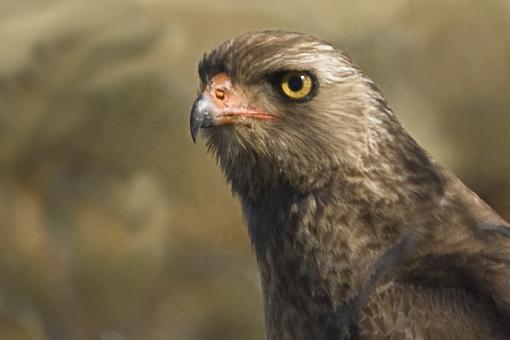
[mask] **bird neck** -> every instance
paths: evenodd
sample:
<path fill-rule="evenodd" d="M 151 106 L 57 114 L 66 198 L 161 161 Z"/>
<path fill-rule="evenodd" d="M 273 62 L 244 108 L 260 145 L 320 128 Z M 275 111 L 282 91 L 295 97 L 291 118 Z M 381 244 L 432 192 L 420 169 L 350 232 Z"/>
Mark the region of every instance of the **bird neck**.
<path fill-rule="evenodd" d="M 437 197 L 438 191 L 433 181 L 436 170 L 425 154 L 414 155 L 387 167 L 387 174 L 382 173 L 380 169 L 375 173 L 355 167 L 334 170 L 328 184 L 305 191 L 284 181 L 275 181 L 256 202 L 249 196 L 240 196 L 260 271 L 266 308 L 266 320 L 270 339 L 303 339 L 322 338 L 324 334 L 315 332 L 324 332 L 333 315 L 336 323 L 347 334 L 351 323 L 357 316 L 358 304 L 363 303 L 360 298 L 370 286 L 374 286 L 374 274 L 379 267 L 393 267 L 387 262 L 400 260 L 410 231 L 419 213 L 417 207 Z M 407 167 L 413 170 L 409 178 L 399 177 L 396 167 Z M 384 276 L 388 273 L 384 271 L 376 275 Z"/>
<path fill-rule="evenodd" d="M 333 185 L 313 192 L 301 193 L 286 185 L 275 186 L 259 204 L 243 201 L 243 210 L 248 223 L 250 235 L 256 254 L 262 281 L 266 311 L 266 319 L 270 339 L 303 339 L 322 338 L 332 317 L 337 315 L 339 306 L 343 306 L 352 312 L 341 312 L 342 316 L 348 319 L 341 321 L 344 332 L 348 332 L 349 318 L 355 318 L 354 309 L 348 306 L 357 299 L 372 272 L 378 258 L 382 256 L 404 235 L 406 231 L 393 227 L 396 223 L 388 222 L 386 226 L 374 224 L 376 214 L 385 214 L 384 208 L 374 208 L 379 202 L 361 202 L 355 203 L 349 198 L 338 196 L 345 190 L 362 190 L 351 183 L 338 179 Z"/>

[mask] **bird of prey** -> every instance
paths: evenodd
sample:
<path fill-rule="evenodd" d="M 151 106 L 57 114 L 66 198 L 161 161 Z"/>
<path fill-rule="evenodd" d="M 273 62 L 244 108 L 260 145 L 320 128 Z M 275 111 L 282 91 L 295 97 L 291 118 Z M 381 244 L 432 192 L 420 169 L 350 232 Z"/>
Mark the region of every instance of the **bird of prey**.
<path fill-rule="evenodd" d="M 208 149 L 216 157 L 233 192 L 240 200 L 258 263 L 262 282 L 267 335 L 270 340 L 408 339 L 510 339 L 510 226 L 456 177 L 436 163 L 401 126 L 378 88 L 343 52 L 326 42 L 306 34 L 276 31 L 247 33 L 220 44 L 207 53 L 199 64 L 201 91 L 192 108 L 190 126 L 193 139 L 201 132 L 207 140 Z"/>

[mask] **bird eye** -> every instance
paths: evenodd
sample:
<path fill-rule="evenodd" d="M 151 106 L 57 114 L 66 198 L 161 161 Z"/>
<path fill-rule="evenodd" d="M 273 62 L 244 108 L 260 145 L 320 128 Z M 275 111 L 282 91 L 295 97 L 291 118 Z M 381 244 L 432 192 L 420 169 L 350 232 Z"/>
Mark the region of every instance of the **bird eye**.
<path fill-rule="evenodd" d="M 314 89 L 314 80 L 310 74 L 306 72 L 300 72 L 292 71 L 284 73 L 280 78 L 279 86 L 282 93 L 287 97 L 294 100 L 300 100 L 305 99 L 312 94 L 312 92 Z"/>

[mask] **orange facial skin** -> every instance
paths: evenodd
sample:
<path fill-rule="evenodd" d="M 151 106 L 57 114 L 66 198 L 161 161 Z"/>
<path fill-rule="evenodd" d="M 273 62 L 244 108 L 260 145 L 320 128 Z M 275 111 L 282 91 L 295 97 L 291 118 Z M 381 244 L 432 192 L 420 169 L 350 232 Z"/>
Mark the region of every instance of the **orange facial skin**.
<path fill-rule="evenodd" d="M 217 125 L 248 124 L 250 119 L 253 119 L 261 121 L 268 121 L 277 120 L 277 117 L 257 108 L 250 107 L 246 105 L 248 101 L 242 92 L 237 90 L 232 86 L 232 82 L 229 76 L 225 73 L 219 73 L 212 78 L 207 85 L 203 93 L 208 96 L 211 101 L 216 107 L 218 111 L 216 118 Z"/>

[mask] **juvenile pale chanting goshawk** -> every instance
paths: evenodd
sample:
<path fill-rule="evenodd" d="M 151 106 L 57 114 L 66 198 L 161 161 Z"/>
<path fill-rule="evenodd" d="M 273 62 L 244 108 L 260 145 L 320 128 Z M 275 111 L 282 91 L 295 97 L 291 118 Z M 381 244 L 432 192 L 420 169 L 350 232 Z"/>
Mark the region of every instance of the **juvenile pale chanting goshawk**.
<path fill-rule="evenodd" d="M 199 66 L 202 92 L 193 106 L 190 123 L 193 140 L 202 130 L 209 149 L 216 157 L 235 195 L 239 197 L 255 251 L 262 280 L 267 332 L 269 340 L 409 339 L 510 339 L 510 229 L 507 223 L 454 176 L 442 168 L 410 137 L 397 120 L 377 87 L 342 52 L 323 41 L 305 34 L 272 31 L 245 34 L 221 44 L 205 55 Z"/>

